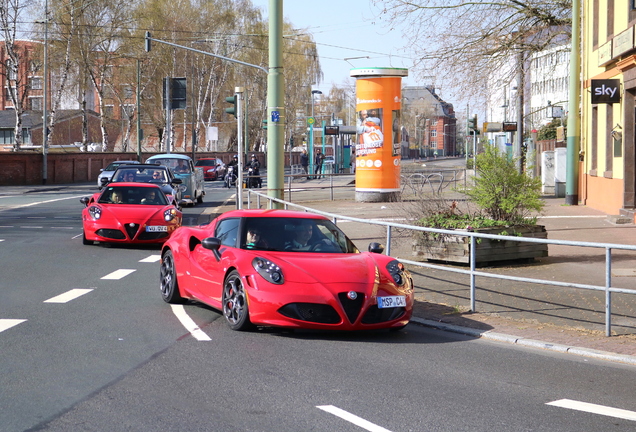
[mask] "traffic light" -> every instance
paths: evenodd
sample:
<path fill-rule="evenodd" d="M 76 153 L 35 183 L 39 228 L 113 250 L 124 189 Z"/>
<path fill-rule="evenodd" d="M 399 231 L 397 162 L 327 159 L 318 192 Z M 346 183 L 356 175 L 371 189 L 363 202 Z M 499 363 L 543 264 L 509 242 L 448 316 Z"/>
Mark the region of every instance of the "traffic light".
<path fill-rule="evenodd" d="M 150 41 L 151 35 L 149 31 L 146 31 L 145 34 L 145 50 L 146 52 L 150 52 L 151 50 L 151 39 Z"/>
<path fill-rule="evenodd" d="M 469 131 L 473 131 L 478 130 L 477 121 L 477 115 L 475 115 L 471 118 L 468 118 L 467 122 L 468 128 Z"/>
<path fill-rule="evenodd" d="M 228 97 L 225 98 L 226 102 L 227 102 L 233 105 L 233 106 L 229 108 L 225 108 L 225 112 L 234 116 L 235 117 L 237 117 L 237 108 L 236 103 L 237 105 L 237 98 L 235 94 L 234 96 Z"/>

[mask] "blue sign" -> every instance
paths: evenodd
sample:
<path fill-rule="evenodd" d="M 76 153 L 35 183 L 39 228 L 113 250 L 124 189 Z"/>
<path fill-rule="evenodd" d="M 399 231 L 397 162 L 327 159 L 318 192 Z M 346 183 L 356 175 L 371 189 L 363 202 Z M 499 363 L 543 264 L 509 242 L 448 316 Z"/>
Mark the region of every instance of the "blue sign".
<path fill-rule="evenodd" d="M 279 111 L 272 111 L 271 114 L 271 121 L 274 122 L 279 122 L 280 120 L 280 115 Z"/>

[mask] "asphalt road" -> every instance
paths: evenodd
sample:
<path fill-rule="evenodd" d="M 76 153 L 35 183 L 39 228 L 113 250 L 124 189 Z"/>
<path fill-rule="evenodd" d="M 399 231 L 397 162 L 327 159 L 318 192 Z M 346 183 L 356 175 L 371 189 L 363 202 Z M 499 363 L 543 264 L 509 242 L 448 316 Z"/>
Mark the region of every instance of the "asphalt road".
<path fill-rule="evenodd" d="M 158 248 L 86 246 L 81 245 L 80 190 L 0 197 L 0 257 L 2 264 L 0 319 L 0 432 L 35 430 L 58 431 L 362 431 L 566 431 L 599 430 L 632 431 L 636 425 L 636 405 L 630 383 L 634 381 L 635 368 L 470 338 L 410 324 L 403 332 L 378 332 L 361 334 L 266 330 L 247 333 L 231 332 L 216 311 L 194 303 L 175 309 L 161 301 L 158 286 Z M 215 214 L 232 193 L 216 183 L 210 183 L 204 205 L 185 209 L 187 225 L 205 222 Z M 192 333 L 186 329 L 187 316 L 198 329 Z"/>

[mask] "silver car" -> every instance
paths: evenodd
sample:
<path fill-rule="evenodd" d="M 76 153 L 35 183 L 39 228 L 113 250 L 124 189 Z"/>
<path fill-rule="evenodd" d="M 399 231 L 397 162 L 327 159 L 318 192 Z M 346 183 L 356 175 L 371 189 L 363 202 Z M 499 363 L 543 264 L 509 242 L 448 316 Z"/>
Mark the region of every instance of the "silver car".
<path fill-rule="evenodd" d="M 119 166 L 122 165 L 138 164 L 141 162 L 134 160 L 119 160 L 110 163 L 106 168 L 100 169 L 100 174 L 98 175 L 97 182 L 98 189 L 101 190 L 103 186 L 102 178 L 106 178 L 110 181 L 114 173 Z"/>

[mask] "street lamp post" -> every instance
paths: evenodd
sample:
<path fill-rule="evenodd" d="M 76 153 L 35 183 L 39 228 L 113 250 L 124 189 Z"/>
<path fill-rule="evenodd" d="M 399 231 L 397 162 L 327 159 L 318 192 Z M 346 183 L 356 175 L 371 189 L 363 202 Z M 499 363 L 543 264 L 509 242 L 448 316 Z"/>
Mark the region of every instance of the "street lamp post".
<path fill-rule="evenodd" d="M 43 88 L 43 127 L 42 131 L 43 137 L 42 152 L 43 156 L 42 179 L 42 184 L 46 184 L 48 177 L 48 162 L 47 158 L 48 148 L 48 128 L 47 124 L 48 122 L 47 109 L 48 77 L 48 0 L 45 0 L 45 19 L 44 26 L 45 31 L 44 38 L 44 58 L 43 73 L 44 77 Z"/>
<path fill-rule="evenodd" d="M 315 121 L 314 114 L 314 95 L 323 93 L 319 90 L 311 90 L 311 117 L 312 121 L 309 127 L 309 170 L 310 175 L 314 170 L 314 151 L 313 147 L 314 143 L 314 135 L 313 133 Z"/>

